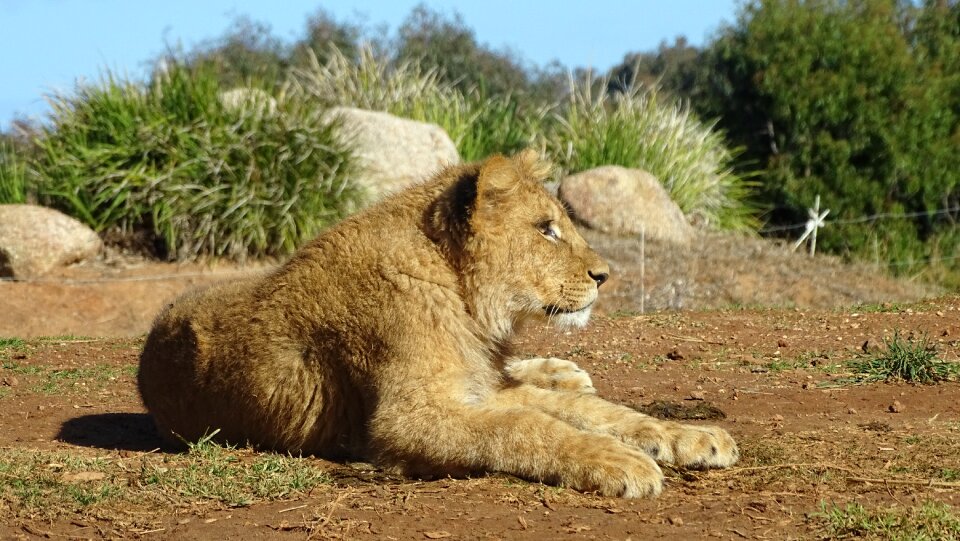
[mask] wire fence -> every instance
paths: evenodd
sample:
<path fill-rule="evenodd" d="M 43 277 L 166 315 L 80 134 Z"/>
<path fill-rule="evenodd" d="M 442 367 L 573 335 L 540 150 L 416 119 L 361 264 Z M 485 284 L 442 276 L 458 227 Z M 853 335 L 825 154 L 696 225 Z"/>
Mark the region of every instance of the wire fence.
<path fill-rule="evenodd" d="M 903 213 L 881 213 L 855 218 L 826 220 L 825 225 L 829 224 L 846 225 L 868 223 L 888 219 L 910 219 L 922 217 L 930 217 L 955 214 L 960 214 L 960 206 L 955 206 L 933 211 L 926 211 Z M 765 227 L 758 232 L 763 235 L 780 232 L 805 229 L 807 226 L 807 222 L 803 223 L 793 224 Z"/>
<path fill-rule="evenodd" d="M 816 251 L 817 231 L 831 225 L 856 225 L 873 223 L 884 220 L 906 220 L 922 218 L 933 218 L 960 214 L 960 206 L 954 206 L 928 211 L 896 213 L 887 212 L 858 217 L 826 220 L 830 210 L 820 211 L 820 199 L 817 195 L 813 208 L 808 209 L 809 219 L 805 222 L 801 223 L 780 225 L 763 228 L 758 232 L 762 235 L 804 230 L 793 245 L 794 251 L 805 242 L 809 244 L 809 254 L 814 255 Z M 960 258 L 960 253 L 955 253 L 951 255 L 939 255 L 904 261 L 889 261 L 882 263 L 877 259 L 874 264 L 891 268 L 899 268 L 912 266 L 920 262 L 930 263 L 956 260 Z"/>

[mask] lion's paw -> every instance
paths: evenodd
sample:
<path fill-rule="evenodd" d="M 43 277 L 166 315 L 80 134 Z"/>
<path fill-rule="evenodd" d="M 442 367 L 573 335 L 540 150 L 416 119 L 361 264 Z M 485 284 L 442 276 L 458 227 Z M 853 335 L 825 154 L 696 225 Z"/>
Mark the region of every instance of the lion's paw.
<path fill-rule="evenodd" d="M 652 426 L 648 424 L 627 440 L 645 451 L 658 462 L 696 469 L 723 468 L 733 465 L 739 458 L 739 451 L 734 440 L 727 431 L 719 427 L 707 426 L 684 425 L 672 423 L 656 424 Z"/>
<path fill-rule="evenodd" d="M 557 358 L 530 358 L 532 359 L 514 360 L 508 363 L 506 367 L 507 373 L 516 380 L 542 388 L 592 394 L 596 393 L 590 376 L 574 362 Z"/>
<path fill-rule="evenodd" d="M 613 439 L 602 444 L 592 443 L 581 455 L 576 458 L 569 471 L 565 472 L 562 481 L 565 485 L 584 491 L 595 491 L 604 496 L 633 498 L 658 496 L 662 490 L 664 477 L 660 468 L 648 454 Z"/>

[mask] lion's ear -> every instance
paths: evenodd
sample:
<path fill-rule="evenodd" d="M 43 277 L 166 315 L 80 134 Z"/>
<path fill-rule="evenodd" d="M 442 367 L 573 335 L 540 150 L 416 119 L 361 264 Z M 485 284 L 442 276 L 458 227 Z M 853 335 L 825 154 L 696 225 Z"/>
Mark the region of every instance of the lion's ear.
<path fill-rule="evenodd" d="M 494 155 L 483 162 L 480 168 L 477 181 L 477 194 L 479 199 L 491 197 L 495 198 L 499 195 L 511 192 L 520 180 L 516 164 L 511 160 L 501 155 Z"/>
<path fill-rule="evenodd" d="M 537 181 L 541 181 L 545 180 L 551 176 L 553 171 L 553 165 L 543 157 L 540 153 L 533 149 L 527 148 L 519 153 L 514 159 L 519 169 L 526 177 Z"/>

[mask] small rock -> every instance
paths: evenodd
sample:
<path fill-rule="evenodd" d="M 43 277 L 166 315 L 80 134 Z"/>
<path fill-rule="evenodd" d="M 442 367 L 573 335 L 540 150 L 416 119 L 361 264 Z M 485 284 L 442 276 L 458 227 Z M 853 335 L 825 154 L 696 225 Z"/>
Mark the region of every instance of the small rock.
<path fill-rule="evenodd" d="M 703 391 L 691 391 L 689 399 L 692 400 L 696 400 L 701 401 L 705 399 L 705 396 Z"/>
<path fill-rule="evenodd" d="M 684 355 L 676 348 L 666 354 L 667 359 L 674 361 L 680 361 L 685 359 Z"/>
<path fill-rule="evenodd" d="M 889 412 L 894 413 L 901 413 L 905 410 L 905 406 L 897 400 L 893 400 L 895 401 L 888 407 Z"/>

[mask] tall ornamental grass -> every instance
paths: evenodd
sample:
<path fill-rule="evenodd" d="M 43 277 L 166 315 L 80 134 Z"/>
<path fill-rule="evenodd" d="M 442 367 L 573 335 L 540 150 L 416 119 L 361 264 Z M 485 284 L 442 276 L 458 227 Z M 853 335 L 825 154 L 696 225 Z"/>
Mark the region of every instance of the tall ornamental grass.
<path fill-rule="evenodd" d="M 276 256 L 289 253 L 327 224 L 340 220 L 359 196 L 352 182 L 351 153 L 334 137 L 338 126 L 324 119 L 321 109 L 310 103 L 283 95 L 275 98 L 259 90 L 224 99 L 214 73 L 205 68 L 189 68 L 175 62 L 146 85 L 123 80 L 108 74 L 98 85 L 82 86 L 73 94 L 51 96 L 52 118 L 37 140 L 40 151 L 33 168 L 42 199 L 87 223 L 98 231 L 126 234 L 145 231 L 155 236 L 161 255 L 180 261 L 215 255 L 240 260 L 249 257 Z"/>
<path fill-rule="evenodd" d="M 7 204 L 24 203 L 27 199 L 28 186 L 25 161 L 16 153 L 13 145 L 0 140 L 0 204 Z"/>
<path fill-rule="evenodd" d="M 493 153 L 512 153 L 532 144 L 546 117 L 548 107 L 519 114 L 517 104 L 509 95 L 488 95 L 479 87 L 465 93 L 443 80 L 435 69 L 422 69 L 418 64 L 408 62 L 395 64 L 377 56 L 370 48 L 362 48 L 357 59 L 349 58 L 336 48 L 332 48 L 322 64 L 310 50 L 304 66 L 292 69 L 290 78 L 291 92 L 305 100 L 318 102 L 328 106 L 346 106 L 388 113 L 409 119 L 437 124 L 447 132 L 465 161 L 479 160 Z"/>
<path fill-rule="evenodd" d="M 732 170 L 735 154 L 725 144 L 723 135 L 701 121 L 684 106 L 659 96 L 656 89 L 635 84 L 618 93 L 610 94 L 597 90 L 607 88 L 606 80 L 599 82 L 588 76 L 580 82 L 571 78 L 568 101 L 555 111 L 553 130 L 547 137 L 546 146 L 564 170 L 575 172 L 605 165 L 615 165 L 646 170 L 658 178 L 684 213 L 697 221 L 718 229 L 751 230 L 757 226 L 754 210 L 747 202 L 751 184 Z"/>

